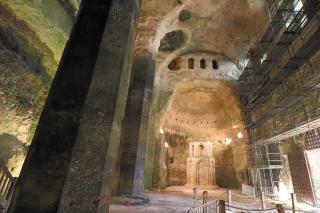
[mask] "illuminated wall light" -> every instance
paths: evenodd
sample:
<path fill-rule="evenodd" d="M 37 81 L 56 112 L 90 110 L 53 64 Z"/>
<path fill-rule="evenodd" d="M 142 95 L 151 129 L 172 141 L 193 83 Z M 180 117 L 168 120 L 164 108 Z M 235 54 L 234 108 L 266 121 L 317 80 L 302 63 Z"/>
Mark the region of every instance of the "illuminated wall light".
<path fill-rule="evenodd" d="M 294 7 L 295 12 L 296 11 L 300 11 L 302 9 L 303 5 L 302 1 L 300 0 L 299 0 L 295 6 Z"/>
<path fill-rule="evenodd" d="M 160 127 L 160 131 L 159 129 L 160 134 L 164 134 L 164 130 Z"/>
<path fill-rule="evenodd" d="M 225 141 L 226 146 L 227 145 L 231 144 L 232 140 L 231 138 L 226 138 Z"/>
<path fill-rule="evenodd" d="M 267 58 L 267 54 L 265 54 L 267 53 L 263 54 L 262 58 L 260 59 L 261 61 L 259 62 L 263 63 Z"/>
<path fill-rule="evenodd" d="M 165 143 L 165 147 L 168 148 L 169 146 L 169 145 L 166 141 Z"/>
<path fill-rule="evenodd" d="M 243 136 L 242 132 L 238 132 L 237 136 L 239 139 L 243 137 Z"/>

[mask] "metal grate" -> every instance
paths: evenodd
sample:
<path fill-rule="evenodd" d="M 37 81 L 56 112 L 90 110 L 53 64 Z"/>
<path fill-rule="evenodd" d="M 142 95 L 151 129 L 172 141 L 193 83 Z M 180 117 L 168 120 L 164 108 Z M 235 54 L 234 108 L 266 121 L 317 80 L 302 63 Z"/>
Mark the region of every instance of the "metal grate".
<path fill-rule="evenodd" d="M 306 202 L 311 203 L 315 206 L 315 200 L 310 176 L 307 162 L 306 157 L 304 151 L 301 151 L 297 152 L 288 154 L 288 157 L 291 175 L 293 184 L 294 192 L 296 193 L 297 197 L 298 200 Z"/>
<path fill-rule="evenodd" d="M 305 147 L 308 151 L 309 150 L 320 148 L 320 137 L 317 132 L 316 130 L 310 130 L 312 131 L 308 131 L 305 135 Z"/>

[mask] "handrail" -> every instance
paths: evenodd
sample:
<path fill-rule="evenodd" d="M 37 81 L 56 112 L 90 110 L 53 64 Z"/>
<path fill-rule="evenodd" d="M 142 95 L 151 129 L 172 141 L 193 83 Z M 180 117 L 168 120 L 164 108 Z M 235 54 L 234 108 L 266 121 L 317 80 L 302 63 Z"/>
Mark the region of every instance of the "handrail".
<path fill-rule="evenodd" d="M 193 207 L 189 210 L 188 209 L 187 213 L 209 213 L 218 212 L 218 200 L 214 200 L 210 201 L 201 205 Z"/>
<path fill-rule="evenodd" d="M 0 209 L 2 208 L 6 208 L 6 207 L 9 203 L 16 180 L 16 178 L 14 178 L 4 164 L 0 161 Z"/>

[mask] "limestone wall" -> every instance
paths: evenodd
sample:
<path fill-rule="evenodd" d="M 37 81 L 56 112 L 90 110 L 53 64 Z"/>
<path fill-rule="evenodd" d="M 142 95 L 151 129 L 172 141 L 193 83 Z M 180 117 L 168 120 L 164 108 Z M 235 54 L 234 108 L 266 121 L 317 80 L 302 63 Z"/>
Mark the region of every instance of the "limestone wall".
<path fill-rule="evenodd" d="M 2 148 L 0 155 L 0 160 L 4 161 L 15 176 L 18 175 L 24 158 L 25 152 L 32 139 L 51 81 L 55 74 L 58 64 L 71 29 L 75 19 L 80 2 L 79 0 L 57 1 L 51 1 L 47 0 L 41 1 L 32 0 L 28 1 L 8 0 L 4 0 L 0 2 L 0 145 Z M 8 155 L 11 160 L 8 164 Z"/>

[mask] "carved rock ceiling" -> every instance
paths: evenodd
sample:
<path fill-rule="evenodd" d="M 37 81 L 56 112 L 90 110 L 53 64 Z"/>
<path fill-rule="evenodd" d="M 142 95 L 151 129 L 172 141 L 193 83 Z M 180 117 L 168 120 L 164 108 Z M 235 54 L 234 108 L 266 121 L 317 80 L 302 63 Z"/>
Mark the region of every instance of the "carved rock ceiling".
<path fill-rule="evenodd" d="M 264 0 L 171 0 L 142 0 L 142 9 L 139 21 L 136 45 L 136 53 L 147 49 L 156 55 L 161 40 L 165 34 L 174 30 L 182 30 L 186 35 L 188 39 L 187 44 L 182 49 L 178 50 L 176 54 L 187 51 L 189 52 L 196 51 L 209 51 L 222 54 L 234 60 L 245 53 L 248 47 L 249 41 L 255 39 L 257 34 L 256 26 L 258 25 L 260 30 L 264 31 L 266 21 Z M 187 10 L 191 12 L 191 19 L 182 22 L 178 19 L 181 10 Z"/>
<path fill-rule="evenodd" d="M 264 31 L 267 23 L 264 0 L 147 0 L 142 0 L 142 8 L 141 15 L 138 26 L 138 31 L 136 43 L 136 53 L 147 50 L 151 52 L 157 61 L 157 72 L 164 72 L 157 78 L 166 79 L 166 66 L 175 57 L 186 54 L 195 55 L 203 53 L 222 56 L 230 60 L 230 63 L 235 63 L 247 53 L 250 42 L 254 41 L 257 36 L 257 25 L 261 34 Z M 196 76 L 192 79 L 183 79 L 181 72 L 179 77 L 175 82 L 171 82 L 173 94 L 170 99 L 165 115 L 161 119 L 162 125 L 172 128 L 187 132 L 195 137 L 213 137 L 218 140 L 228 136 L 232 136 L 236 130 L 231 128 L 235 125 L 241 125 L 241 117 L 237 101 L 234 97 L 232 88 L 231 88 L 221 81 L 204 79 L 200 80 L 195 80 L 200 78 Z M 166 33 L 177 30 L 182 30 L 186 37 L 186 42 L 183 46 L 173 51 L 158 51 L 161 39 L 165 37 Z M 182 10 L 186 10 L 191 13 L 191 18 L 184 21 L 179 21 L 179 15 Z M 161 91 L 164 86 L 158 85 Z"/>

